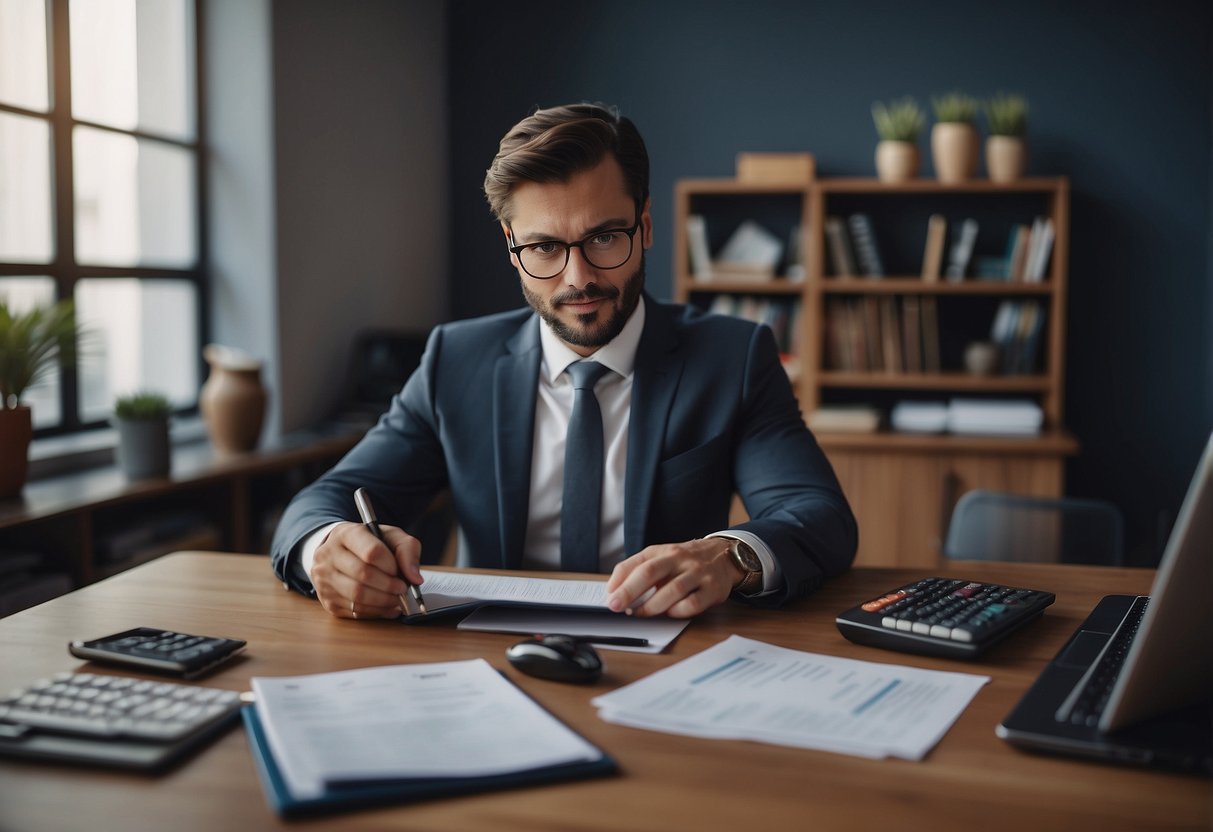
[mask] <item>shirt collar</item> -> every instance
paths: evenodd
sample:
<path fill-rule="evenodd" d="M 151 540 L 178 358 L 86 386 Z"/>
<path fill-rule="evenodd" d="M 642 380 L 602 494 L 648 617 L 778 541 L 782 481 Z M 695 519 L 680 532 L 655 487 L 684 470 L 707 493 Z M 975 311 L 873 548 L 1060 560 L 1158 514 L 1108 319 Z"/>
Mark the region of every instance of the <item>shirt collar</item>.
<path fill-rule="evenodd" d="M 645 322 L 645 301 L 642 295 L 638 300 L 636 308 L 619 334 L 607 344 L 601 347 L 588 357 L 603 364 L 622 377 L 629 377 L 634 369 L 636 353 Z M 546 322 L 541 319 L 540 338 L 543 360 L 543 367 L 550 384 L 556 381 L 570 364 L 583 359 L 567 345 L 554 333 Z"/>

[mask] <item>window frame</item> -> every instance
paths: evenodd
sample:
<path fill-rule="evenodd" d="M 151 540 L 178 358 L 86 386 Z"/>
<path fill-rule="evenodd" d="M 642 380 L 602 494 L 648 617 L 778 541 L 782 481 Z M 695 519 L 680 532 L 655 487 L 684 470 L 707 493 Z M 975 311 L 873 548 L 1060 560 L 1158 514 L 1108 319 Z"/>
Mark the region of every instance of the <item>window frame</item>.
<path fill-rule="evenodd" d="M 49 264 L 0 261 L 0 277 L 48 276 L 54 283 L 56 301 L 73 298 L 78 281 L 87 278 L 181 279 L 194 284 L 198 302 L 196 323 L 199 342 L 196 346 L 198 378 L 206 378 L 202 350 L 210 334 L 209 304 L 207 194 L 204 89 L 203 0 L 193 0 L 192 26 L 194 139 L 188 140 L 135 129 L 122 129 L 72 117 L 69 0 L 45 0 L 50 107 L 46 113 L 0 102 L 0 112 L 38 119 L 49 124 L 51 152 L 52 237 L 54 252 Z M 76 261 L 73 135 L 76 126 L 84 126 L 111 133 L 171 145 L 189 151 L 194 159 L 196 259 L 190 267 L 167 267 L 82 265 Z M 80 412 L 78 374 L 75 367 L 60 368 L 58 393 L 61 407 L 60 424 L 36 429 L 35 437 L 69 434 L 105 426 L 105 420 L 83 421 Z M 192 406 L 176 411 L 183 414 L 197 413 L 197 400 Z"/>

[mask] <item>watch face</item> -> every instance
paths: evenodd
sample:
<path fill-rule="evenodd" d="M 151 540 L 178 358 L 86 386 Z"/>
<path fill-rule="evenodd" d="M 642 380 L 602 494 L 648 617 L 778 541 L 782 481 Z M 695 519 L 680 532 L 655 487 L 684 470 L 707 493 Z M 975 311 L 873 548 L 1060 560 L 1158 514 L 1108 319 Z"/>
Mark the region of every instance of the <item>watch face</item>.
<path fill-rule="evenodd" d="M 748 572 L 762 572 L 762 563 L 760 559 L 751 547 L 743 541 L 738 540 L 735 545 L 735 549 L 740 563 Z"/>

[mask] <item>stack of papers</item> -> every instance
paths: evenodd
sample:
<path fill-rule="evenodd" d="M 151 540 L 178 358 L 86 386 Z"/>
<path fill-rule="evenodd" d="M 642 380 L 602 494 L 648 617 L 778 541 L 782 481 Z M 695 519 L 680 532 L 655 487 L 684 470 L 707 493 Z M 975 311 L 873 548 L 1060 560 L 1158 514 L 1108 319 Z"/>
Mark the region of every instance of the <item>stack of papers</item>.
<path fill-rule="evenodd" d="M 707 738 L 742 739 L 876 758 L 893 757 L 920 761 L 940 739 L 990 677 L 859 661 L 791 650 L 734 635 L 713 647 L 636 682 L 592 700 L 605 721 L 652 730 Z"/>
<path fill-rule="evenodd" d="M 891 427 L 897 431 L 920 433 L 939 433 L 944 431 L 948 424 L 948 407 L 942 402 L 927 402 L 901 401 L 893 408 L 890 418 Z"/>
<path fill-rule="evenodd" d="M 1043 412 L 1037 404 L 1028 400 L 995 400 L 953 399 L 948 410 L 948 428 L 952 433 L 961 434 L 1029 436 L 1039 434 L 1043 423 Z"/>
<path fill-rule="evenodd" d="M 292 800 L 316 799 L 341 786 L 420 779 L 432 783 L 438 778 L 478 778 L 594 762 L 604 758 L 599 751 L 529 698 L 482 659 L 464 661 L 390 666 L 295 677 L 254 677 L 255 710 L 274 761 Z"/>

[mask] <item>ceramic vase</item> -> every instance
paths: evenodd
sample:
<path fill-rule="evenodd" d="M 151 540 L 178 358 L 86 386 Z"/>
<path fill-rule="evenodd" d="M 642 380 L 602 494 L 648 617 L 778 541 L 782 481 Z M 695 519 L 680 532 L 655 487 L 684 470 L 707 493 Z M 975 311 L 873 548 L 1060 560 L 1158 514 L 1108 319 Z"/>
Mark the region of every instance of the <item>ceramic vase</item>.
<path fill-rule="evenodd" d="M 211 443 L 216 450 L 223 453 L 240 453 L 255 449 L 258 443 L 264 418 L 267 395 L 261 380 L 261 363 L 239 350 L 212 343 L 204 349 L 204 356 L 210 368 L 210 373 L 200 392 L 199 403 Z"/>
<path fill-rule="evenodd" d="M 995 135 L 987 137 L 985 152 L 987 172 L 991 181 L 1003 183 L 1017 180 L 1023 176 L 1027 165 L 1026 143 L 1021 137 Z"/>
<path fill-rule="evenodd" d="M 960 122 L 939 122 L 933 126 L 931 136 L 932 157 L 937 178 L 942 182 L 951 184 L 963 182 L 972 178 L 976 173 L 979 151 L 977 132 L 972 124 Z"/>
<path fill-rule="evenodd" d="M 168 418 L 124 419 L 114 417 L 113 423 L 118 432 L 119 440 L 117 450 L 118 461 L 127 479 L 132 480 L 167 477 L 170 469 L 171 459 Z"/>
<path fill-rule="evenodd" d="M 32 414 L 29 406 L 18 406 L 14 408 L 0 408 L 0 499 L 19 496 L 28 476 L 28 456 L 29 446 L 32 439 Z"/>
<path fill-rule="evenodd" d="M 878 179 L 886 183 L 893 183 L 907 181 L 917 176 L 920 164 L 920 158 L 918 148 L 914 143 L 906 141 L 883 140 L 878 143 L 876 150 L 875 161 Z"/>

